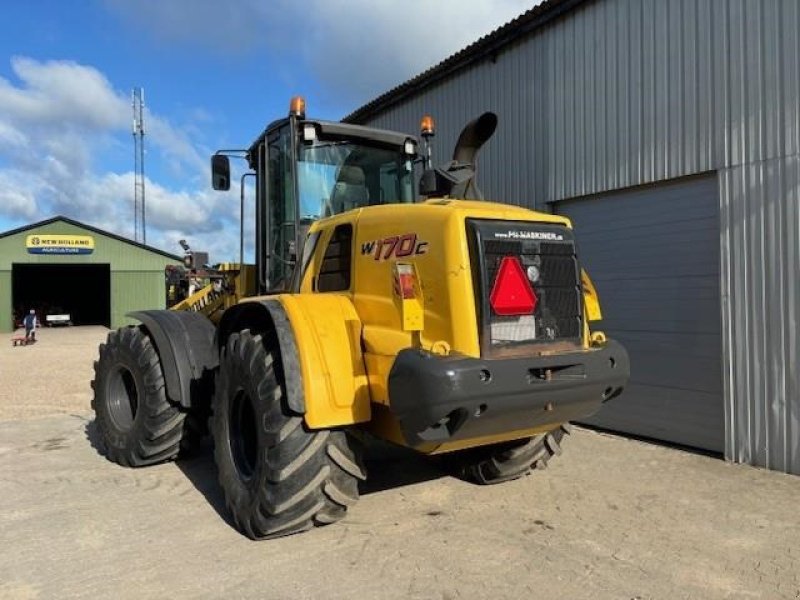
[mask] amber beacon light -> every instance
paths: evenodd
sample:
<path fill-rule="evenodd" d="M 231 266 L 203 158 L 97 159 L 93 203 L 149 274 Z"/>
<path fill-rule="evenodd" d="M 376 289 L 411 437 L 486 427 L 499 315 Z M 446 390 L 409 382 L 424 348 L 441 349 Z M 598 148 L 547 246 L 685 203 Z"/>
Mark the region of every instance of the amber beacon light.
<path fill-rule="evenodd" d="M 426 137 L 435 135 L 435 125 L 433 117 L 429 115 L 424 115 L 420 122 L 420 127 L 421 135 Z"/>
<path fill-rule="evenodd" d="M 306 105 L 305 99 L 301 96 L 295 96 L 291 98 L 290 105 L 290 114 L 297 117 L 301 119 L 305 117 Z"/>

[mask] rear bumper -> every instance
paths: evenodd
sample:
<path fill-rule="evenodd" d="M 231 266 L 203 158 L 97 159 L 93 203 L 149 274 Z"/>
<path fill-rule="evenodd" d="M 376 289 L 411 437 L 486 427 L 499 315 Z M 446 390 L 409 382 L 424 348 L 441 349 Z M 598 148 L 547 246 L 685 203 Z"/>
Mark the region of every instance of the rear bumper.
<path fill-rule="evenodd" d="M 627 352 L 619 343 L 610 340 L 601 347 L 582 351 L 542 356 L 507 359 L 477 359 L 461 355 L 439 356 L 418 349 L 405 349 L 399 353 L 390 372 L 388 384 L 391 411 L 398 420 L 407 443 L 413 447 L 425 444 L 450 442 L 557 424 L 586 417 L 597 411 L 603 403 L 619 395 L 629 379 L 630 370 Z"/>

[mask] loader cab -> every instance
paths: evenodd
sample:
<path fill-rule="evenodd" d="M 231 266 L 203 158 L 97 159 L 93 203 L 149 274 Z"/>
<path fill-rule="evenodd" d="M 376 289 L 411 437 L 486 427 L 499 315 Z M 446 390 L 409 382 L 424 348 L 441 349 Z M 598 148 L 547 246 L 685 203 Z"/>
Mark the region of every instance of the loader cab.
<path fill-rule="evenodd" d="M 302 246 L 311 224 L 318 220 L 370 205 L 415 202 L 414 165 L 417 159 L 417 139 L 405 134 L 341 123 L 306 119 L 304 107 L 293 100 L 289 116 L 271 123 L 246 152 L 245 156 L 256 177 L 255 191 L 256 221 L 256 260 L 260 292 L 296 291 L 300 281 L 293 281 L 294 266 L 302 255 Z M 215 189 L 228 189 L 223 185 L 231 183 L 227 158 L 218 153 L 212 160 L 212 182 Z"/>

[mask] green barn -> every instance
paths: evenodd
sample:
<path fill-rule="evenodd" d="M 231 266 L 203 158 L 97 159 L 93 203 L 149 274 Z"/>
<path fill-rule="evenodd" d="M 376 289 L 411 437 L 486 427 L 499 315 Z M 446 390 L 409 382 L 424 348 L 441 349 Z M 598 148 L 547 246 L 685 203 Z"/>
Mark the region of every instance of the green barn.
<path fill-rule="evenodd" d="M 62 216 L 53 218 L 0 234 L 0 332 L 11 332 L 14 328 L 14 317 L 35 309 L 44 323 L 47 313 L 68 313 L 74 325 L 101 325 L 114 328 L 133 322 L 124 316 L 131 311 L 145 309 L 164 309 L 166 304 L 164 271 L 167 265 L 181 263 L 180 257 L 127 239 Z"/>

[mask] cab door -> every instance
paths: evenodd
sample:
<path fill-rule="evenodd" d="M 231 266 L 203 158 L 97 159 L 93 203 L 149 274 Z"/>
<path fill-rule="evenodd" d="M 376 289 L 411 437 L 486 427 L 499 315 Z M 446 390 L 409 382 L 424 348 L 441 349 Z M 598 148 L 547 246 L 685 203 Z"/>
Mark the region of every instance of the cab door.
<path fill-rule="evenodd" d="M 266 142 L 267 176 L 266 194 L 267 200 L 265 213 L 266 219 L 266 286 L 269 291 L 279 291 L 288 289 L 294 265 L 294 249 L 296 241 L 296 203 L 294 179 L 294 161 L 290 122 L 267 134 Z"/>

